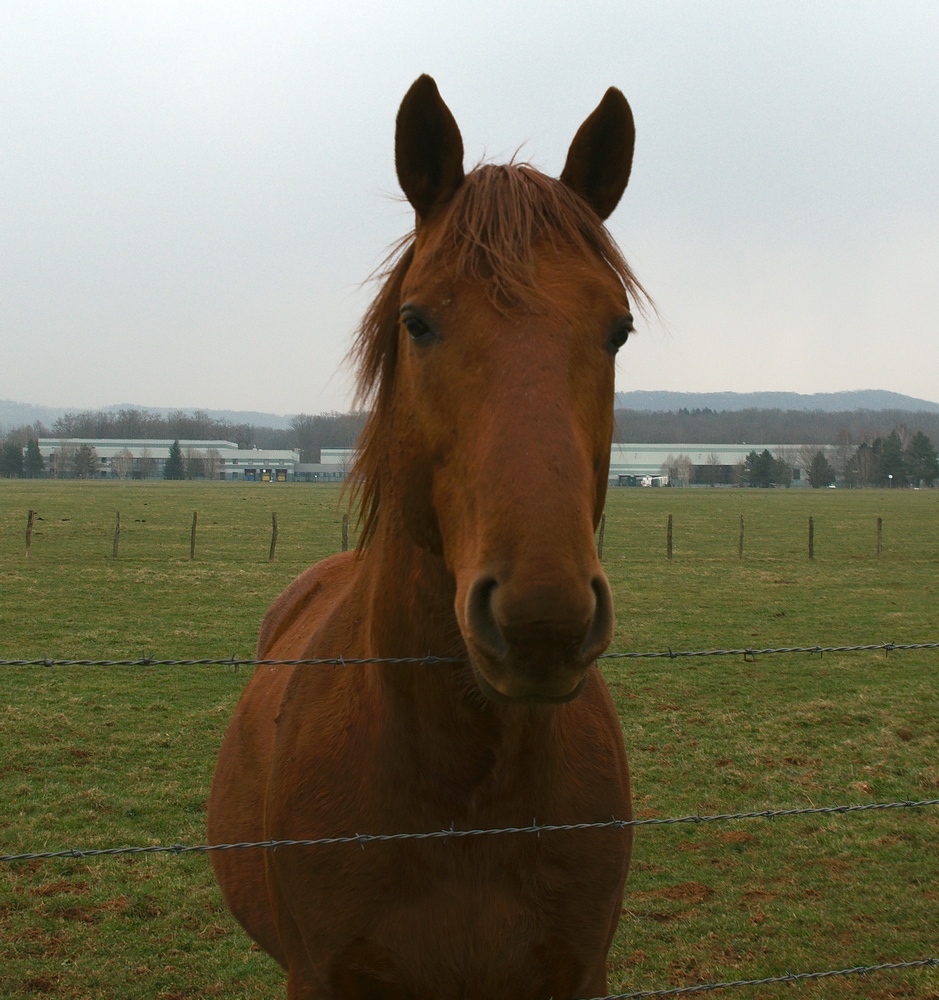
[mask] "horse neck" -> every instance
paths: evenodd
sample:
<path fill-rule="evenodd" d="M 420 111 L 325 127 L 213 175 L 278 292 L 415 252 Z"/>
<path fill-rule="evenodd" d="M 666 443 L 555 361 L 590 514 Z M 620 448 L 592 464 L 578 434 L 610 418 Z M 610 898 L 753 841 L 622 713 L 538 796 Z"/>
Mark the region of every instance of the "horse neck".
<path fill-rule="evenodd" d="M 465 657 L 466 653 L 454 612 L 455 584 L 442 558 L 414 544 L 389 511 L 382 510 L 373 537 L 361 557 L 359 573 L 362 595 L 367 603 L 369 655 L 384 657 L 425 656 Z"/>
<path fill-rule="evenodd" d="M 460 663 L 394 664 L 380 665 L 376 673 L 382 697 L 388 699 L 400 723 L 421 745 L 425 768 L 432 761 L 443 771 L 457 772 L 486 770 L 495 759 L 530 754 L 540 741 L 551 738 L 553 712 L 550 708 L 511 707 L 507 709 L 488 701 L 478 689 L 468 662 Z M 369 622 L 368 655 L 379 657 L 452 657 L 467 661 L 467 652 L 454 611 L 455 585 L 442 557 L 414 544 L 386 509 L 380 516 L 374 536 L 361 558 L 360 577 Z"/>

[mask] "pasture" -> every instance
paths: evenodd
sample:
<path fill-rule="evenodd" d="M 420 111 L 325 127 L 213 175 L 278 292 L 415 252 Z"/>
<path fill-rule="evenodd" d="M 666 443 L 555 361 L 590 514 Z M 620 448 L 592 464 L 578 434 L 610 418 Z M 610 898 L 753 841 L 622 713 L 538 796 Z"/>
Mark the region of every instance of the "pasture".
<path fill-rule="evenodd" d="M 0 481 L 0 659 L 250 658 L 261 617 L 277 593 L 304 567 L 340 548 L 339 488 L 304 484 L 26 482 Z M 610 652 L 939 642 L 939 491 L 612 490 L 607 500 L 603 561 L 614 592 L 617 626 Z M 611 993 L 939 956 L 939 808 L 639 828 L 623 913 L 610 964 Z M 647 818 L 939 797 L 939 650 L 904 652 L 604 661 L 602 668 L 616 700 L 632 765 L 637 816 Z M 0 667 L 0 852 L 11 852 L 204 842 L 204 805 L 219 743 L 250 669 L 224 666 L 58 667 Z M 281 970 L 250 943 L 225 910 L 204 855 L 155 855 L 0 864 L 0 995 L 81 998 L 283 997 Z M 937 998 L 939 973 L 918 970 L 815 982 L 801 988 L 807 997 Z M 30 557 L 23 556 L 27 511 L 37 511 Z M 742 996 L 791 996 L 792 986 L 740 991 Z M 664 558 L 667 514 L 674 515 L 674 558 Z M 272 511 L 280 524 L 275 559 L 268 561 Z M 193 511 L 199 511 L 195 558 L 188 558 Z M 807 559 L 807 518 L 815 524 L 815 559 Z M 116 510 L 122 525 L 118 558 L 111 558 Z M 736 557 L 740 516 L 745 520 L 744 559 Z M 883 551 L 876 556 L 876 518 L 883 518 Z"/>

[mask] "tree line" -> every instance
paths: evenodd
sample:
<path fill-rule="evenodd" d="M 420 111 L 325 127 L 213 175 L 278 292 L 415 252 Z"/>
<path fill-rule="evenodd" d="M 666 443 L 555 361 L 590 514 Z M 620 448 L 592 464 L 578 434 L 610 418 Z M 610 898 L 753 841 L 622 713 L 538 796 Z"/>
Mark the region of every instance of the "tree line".
<path fill-rule="evenodd" d="M 939 472 L 934 472 L 935 442 L 939 442 L 939 413 L 862 410 L 838 413 L 786 410 L 683 410 L 654 412 L 620 409 L 616 414 L 615 442 L 754 443 L 752 458 L 729 472 L 718 466 L 693 468 L 687 456 L 678 455 L 669 463 L 672 481 L 707 483 L 730 482 L 755 485 L 788 484 L 796 467 L 806 470 L 813 485 L 826 485 L 827 476 L 849 485 L 883 485 L 932 484 Z M 241 448 L 300 450 L 302 463 L 318 463 L 322 448 L 354 448 L 367 416 L 365 412 L 294 415 L 288 428 L 269 428 L 212 418 L 206 411 L 171 411 L 165 415 L 129 408 L 114 411 L 85 411 L 63 415 L 49 427 L 39 423 L 14 428 L 5 434 L 0 445 L 0 476 L 38 476 L 45 473 L 37 439 L 48 436 L 66 441 L 86 438 L 162 440 L 231 440 Z M 73 463 L 72 476 L 91 475 L 94 462 L 86 447 L 77 446 L 61 460 Z M 203 477 L 207 470 L 197 468 L 199 462 L 212 464 L 211 454 L 186 455 L 185 476 Z M 767 461 L 763 441 L 779 446 Z M 806 454 L 795 454 L 795 445 L 810 447 Z"/>
<path fill-rule="evenodd" d="M 854 448 L 849 445 L 827 446 L 777 446 L 773 452 L 766 448 L 752 451 L 733 468 L 720 466 L 716 454 L 704 466 L 695 466 L 688 455 L 669 455 L 660 472 L 673 485 L 682 486 L 691 484 L 708 485 L 731 484 L 764 488 L 779 486 L 788 487 L 803 474 L 812 488 L 828 487 L 839 481 L 843 486 L 932 487 L 939 478 L 939 457 L 930 438 L 922 431 L 910 433 L 904 425 L 869 443 L 864 441 Z"/>
<path fill-rule="evenodd" d="M 114 411 L 89 411 L 66 414 L 47 426 L 41 422 L 17 427 L 5 432 L 0 443 L 0 476 L 33 478 L 51 471 L 45 468 L 38 446 L 38 438 L 56 438 L 66 442 L 84 439 L 180 440 L 229 440 L 243 448 L 300 450 L 302 463 L 318 463 L 322 448 L 353 448 L 368 414 L 331 412 L 316 415 L 300 414 L 293 417 L 288 428 L 271 428 L 211 418 L 205 411 L 174 411 L 164 415 L 132 409 Z M 95 463 L 94 449 L 87 445 L 67 446 L 60 459 L 63 471 L 76 478 L 93 476 Z M 184 455 L 183 478 L 211 477 L 212 448 L 203 453 Z M 119 453 L 115 458 L 118 470 L 122 466 Z"/>
<path fill-rule="evenodd" d="M 740 476 L 747 485 L 763 487 L 774 485 L 789 485 L 793 480 L 796 468 L 805 473 L 809 485 L 815 488 L 826 487 L 839 482 L 846 487 L 877 486 L 932 486 L 939 477 L 939 458 L 931 440 L 923 431 L 911 432 L 901 424 L 885 436 L 878 436 L 871 442 L 863 441 L 855 447 L 846 444 L 819 448 L 809 445 L 794 449 L 783 446 L 772 455 L 766 448 L 759 454 L 755 449 L 746 458 Z"/>
<path fill-rule="evenodd" d="M 707 444 L 716 443 L 752 444 L 759 452 L 766 444 L 785 445 L 815 444 L 821 446 L 857 445 L 884 437 L 895 427 L 907 427 L 924 432 L 935 442 L 939 442 L 939 414 L 926 411 L 864 410 L 837 412 L 767 409 L 749 409 L 734 411 L 716 411 L 705 408 L 670 411 L 645 411 L 622 409 L 616 411 L 614 442 Z"/>

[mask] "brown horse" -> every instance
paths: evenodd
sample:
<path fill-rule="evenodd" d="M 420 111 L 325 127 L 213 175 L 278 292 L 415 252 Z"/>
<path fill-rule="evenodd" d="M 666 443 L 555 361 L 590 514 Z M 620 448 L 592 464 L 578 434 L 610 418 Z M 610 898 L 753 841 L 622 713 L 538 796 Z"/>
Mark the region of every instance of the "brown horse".
<path fill-rule="evenodd" d="M 401 186 L 416 212 L 416 229 L 393 260 L 356 340 L 360 394 L 371 406 L 354 473 L 363 515 L 364 545 L 308 569 L 274 602 L 260 631 L 259 659 L 457 657 L 462 663 L 259 666 L 236 709 L 219 758 L 208 812 L 212 843 L 408 832 L 605 821 L 630 816 L 629 778 L 618 717 L 594 661 L 613 636 L 612 596 L 595 551 L 594 534 L 605 500 L 613 416 L 614 356 L 631 329 L 628 295 L 642 292 L 601 221 L 616 207 L 630 173 L 635 129 L 626 99 L 612 87 L 576 134 L 559 182 L 525 165 L 481 166 L 464 176 L 461 133 L 431 78 L 422 75 L 404 98 L 396 123 L 396 167 Z M 288 970 L 288 997 L 345 1000 L 567 1000 L 606 992 L 605 960 L 618 920 L 631 843 L 628 827 L 587 831 L 478 836 L 462 839 L 215 852 L 212 859 L 226 902 L 250 935 Z"/>

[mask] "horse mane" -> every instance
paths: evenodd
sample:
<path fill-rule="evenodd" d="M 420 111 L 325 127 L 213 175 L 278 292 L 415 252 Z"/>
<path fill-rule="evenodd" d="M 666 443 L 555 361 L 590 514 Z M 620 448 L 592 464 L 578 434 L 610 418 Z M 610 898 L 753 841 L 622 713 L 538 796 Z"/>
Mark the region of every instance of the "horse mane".
<path fill-rule="evenodd" d="M 535 275 L 535 244 L 542 236 L 604 262 L 619 279 L 631 301 L 641 309 L 649 300 L 605 225 L 585 201 L 563 184 L 525 163 L 501 165 L 482 164 L 468 174 L 445 209 L 435 239 L 434 253 L 447 262 L 455 280 L 485 281 L 492 301 L 503 309 L 514 304 L 537 308 L 540 298 Z M 385 434 L 390 408 L 396 359 L 401 285 L 414 257 L 416 233 L 411 232 L 394 246 L 376 277 L 383 284 L 361 321 L 350 355 L 357 368 L 355 405 L 371 411 L 360 436 L 351 475 L 351 501 L 359 507 L 360 549 L 366 545 L 377 524 L 381 485 L 388 460 Z"/>

